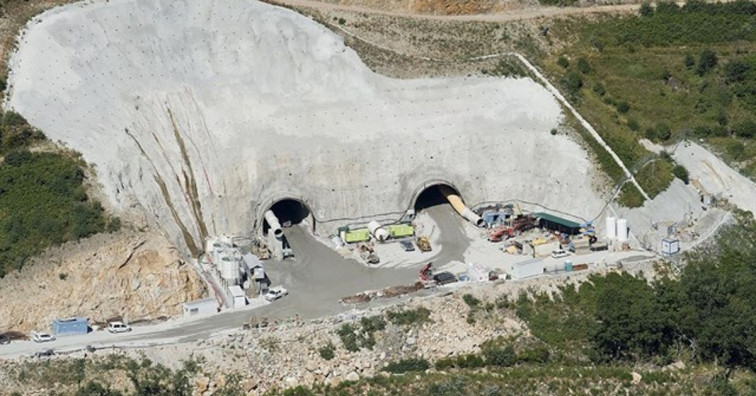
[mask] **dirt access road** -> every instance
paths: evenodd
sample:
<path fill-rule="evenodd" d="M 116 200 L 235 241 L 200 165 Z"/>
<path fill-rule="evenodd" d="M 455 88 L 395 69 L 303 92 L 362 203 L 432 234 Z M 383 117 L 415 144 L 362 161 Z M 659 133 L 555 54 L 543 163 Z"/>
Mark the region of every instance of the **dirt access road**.
<path fill-rule="evenodd" d="M 435 15 L 387 11 L 361 6 L 336 4 L 310 0 L 262 0 L 270 4 L 291 7 L 304 7 L 327 11 L 338 11 L 374 14 L 398 17 L 445 21 L 507 22 L 511 21 L 532 19 L 546 17 L 553 17 L 573 15 L 582 15 L 600 13 L 628 13 L 637 11 L 641 4 L 601 5 L 586 7 L 548 7 L 528 8 L 508 11 L 504 13 L 464 15 Z"/>

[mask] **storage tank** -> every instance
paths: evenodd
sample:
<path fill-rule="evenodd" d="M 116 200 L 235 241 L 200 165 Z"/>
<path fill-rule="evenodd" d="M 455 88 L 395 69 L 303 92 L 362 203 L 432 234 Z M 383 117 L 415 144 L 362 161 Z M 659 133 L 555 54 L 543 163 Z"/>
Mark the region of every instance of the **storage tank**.
<path fill-rule="evenodd" d="M 368 229 L 371 234 L 379 241 L 383 242 L 389 237 L 389 233 L 386 229 L 381 226 L 381 224 L 376 221 L 371 221 L 368 225 Z"/>
<path fill-rule="evenodd" d="M 235 284 L 238 279 L 239 269 L 238 263 L 231 258 L 226 256 L 221 259 L 221 277 L 230 283 Z"/>
<path fill-rule="evenodd" d="M 625 219 L 619 218 L 616 223 L 617 229 L 617 238 L 619 242 L 623 242 L 628 240 L 628 229 L 627 220 Z"/>
<path fill-rule="evenodd" d="M 617 234 L 616 218 L 615 217 L 609 216 L 610 217 L 606 217 L 606 233 L 607 239 L 612 239 L 616 238 Z"/>

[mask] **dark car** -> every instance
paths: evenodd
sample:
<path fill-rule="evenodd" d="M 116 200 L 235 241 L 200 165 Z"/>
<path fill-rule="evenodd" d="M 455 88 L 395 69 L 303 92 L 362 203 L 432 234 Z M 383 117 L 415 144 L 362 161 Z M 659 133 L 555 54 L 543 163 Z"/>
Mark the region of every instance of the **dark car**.
<path fill-rule="evenodd" d="M 0 345 L 3 345 L 8 344 L 12 341 L 8 337 L 4 335 L 0 335 Z"/>
<path fill-rule="evenodd" d="M 416 250 L 412 242 L 408 240 L 403 240 L 399 242 L 401 247 L 406 251 L 408 252 Z"/>
<path fill-rule="evenodd" d="M 433 279 L 437 284 L 442 285 L 457 282 L 457 279 L 452 273 L 448 272 L 441 272 L 434 275 Z"/>
<path fill-rule="evenodd" d="M 33 356 L 37 358 L 50 357 L 55 355 L 55 352 L 51 349 L 45 349 L 47 350 L 43 350 L 37 351 Z"/>

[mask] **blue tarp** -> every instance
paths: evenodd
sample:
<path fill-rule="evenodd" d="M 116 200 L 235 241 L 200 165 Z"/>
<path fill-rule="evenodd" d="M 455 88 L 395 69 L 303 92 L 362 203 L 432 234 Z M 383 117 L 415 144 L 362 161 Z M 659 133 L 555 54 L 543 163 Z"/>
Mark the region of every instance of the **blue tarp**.
<path fill-rule="evenodd" d="M 59 319 L 54 319 L 52 327 L 53 334 L 57 336 L 64 335 L 71 335 L 86 334 L 89 328 L 87 319 L 82 317 L 77 317 L 73 318 Z"/>

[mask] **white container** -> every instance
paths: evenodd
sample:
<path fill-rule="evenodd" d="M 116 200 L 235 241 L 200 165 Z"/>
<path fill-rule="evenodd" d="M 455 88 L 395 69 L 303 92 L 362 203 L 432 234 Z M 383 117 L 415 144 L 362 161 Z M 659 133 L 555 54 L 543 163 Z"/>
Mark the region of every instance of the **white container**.
<path fill-rule="evenodd" d="M 680 247 L 679 240 L 670 238 L 662 239 L 662 244 L 661 246 L 662 254 L 667 255 L 674 255 L 680 251 Z"/>
<path fill-rule="evenodd" d="M 616 238 L 617 234 L 616 222 L 616 218 L 609 216 L 611 217 L 606 217 L 606 233 L 607 239 L 612 239 Z"/>
<path fill-rule="evenodd" d="M 617 220 L 616 224 L 617 228 L 617 238 L 619 242 L 624 242 L 628 240 L 628 227 L 627 220 L 621 218 Z"/>
<path fill-rule="evenodd" d="M 530 261 L 514 264 L 513 264 L 510 270 L 510 273 L 513 279 L 520 279 L 538 276 L 543 275 L 545 269 L 542 260 L 532 260 Z"/>
<path fill-rule="evenodd" d="M 242 288 L 239 285 L 229 286 L 229 291 L 233 298 L 232 308 L 240 308 L 245 307 L 247 303 L 245 294 Z"/>

